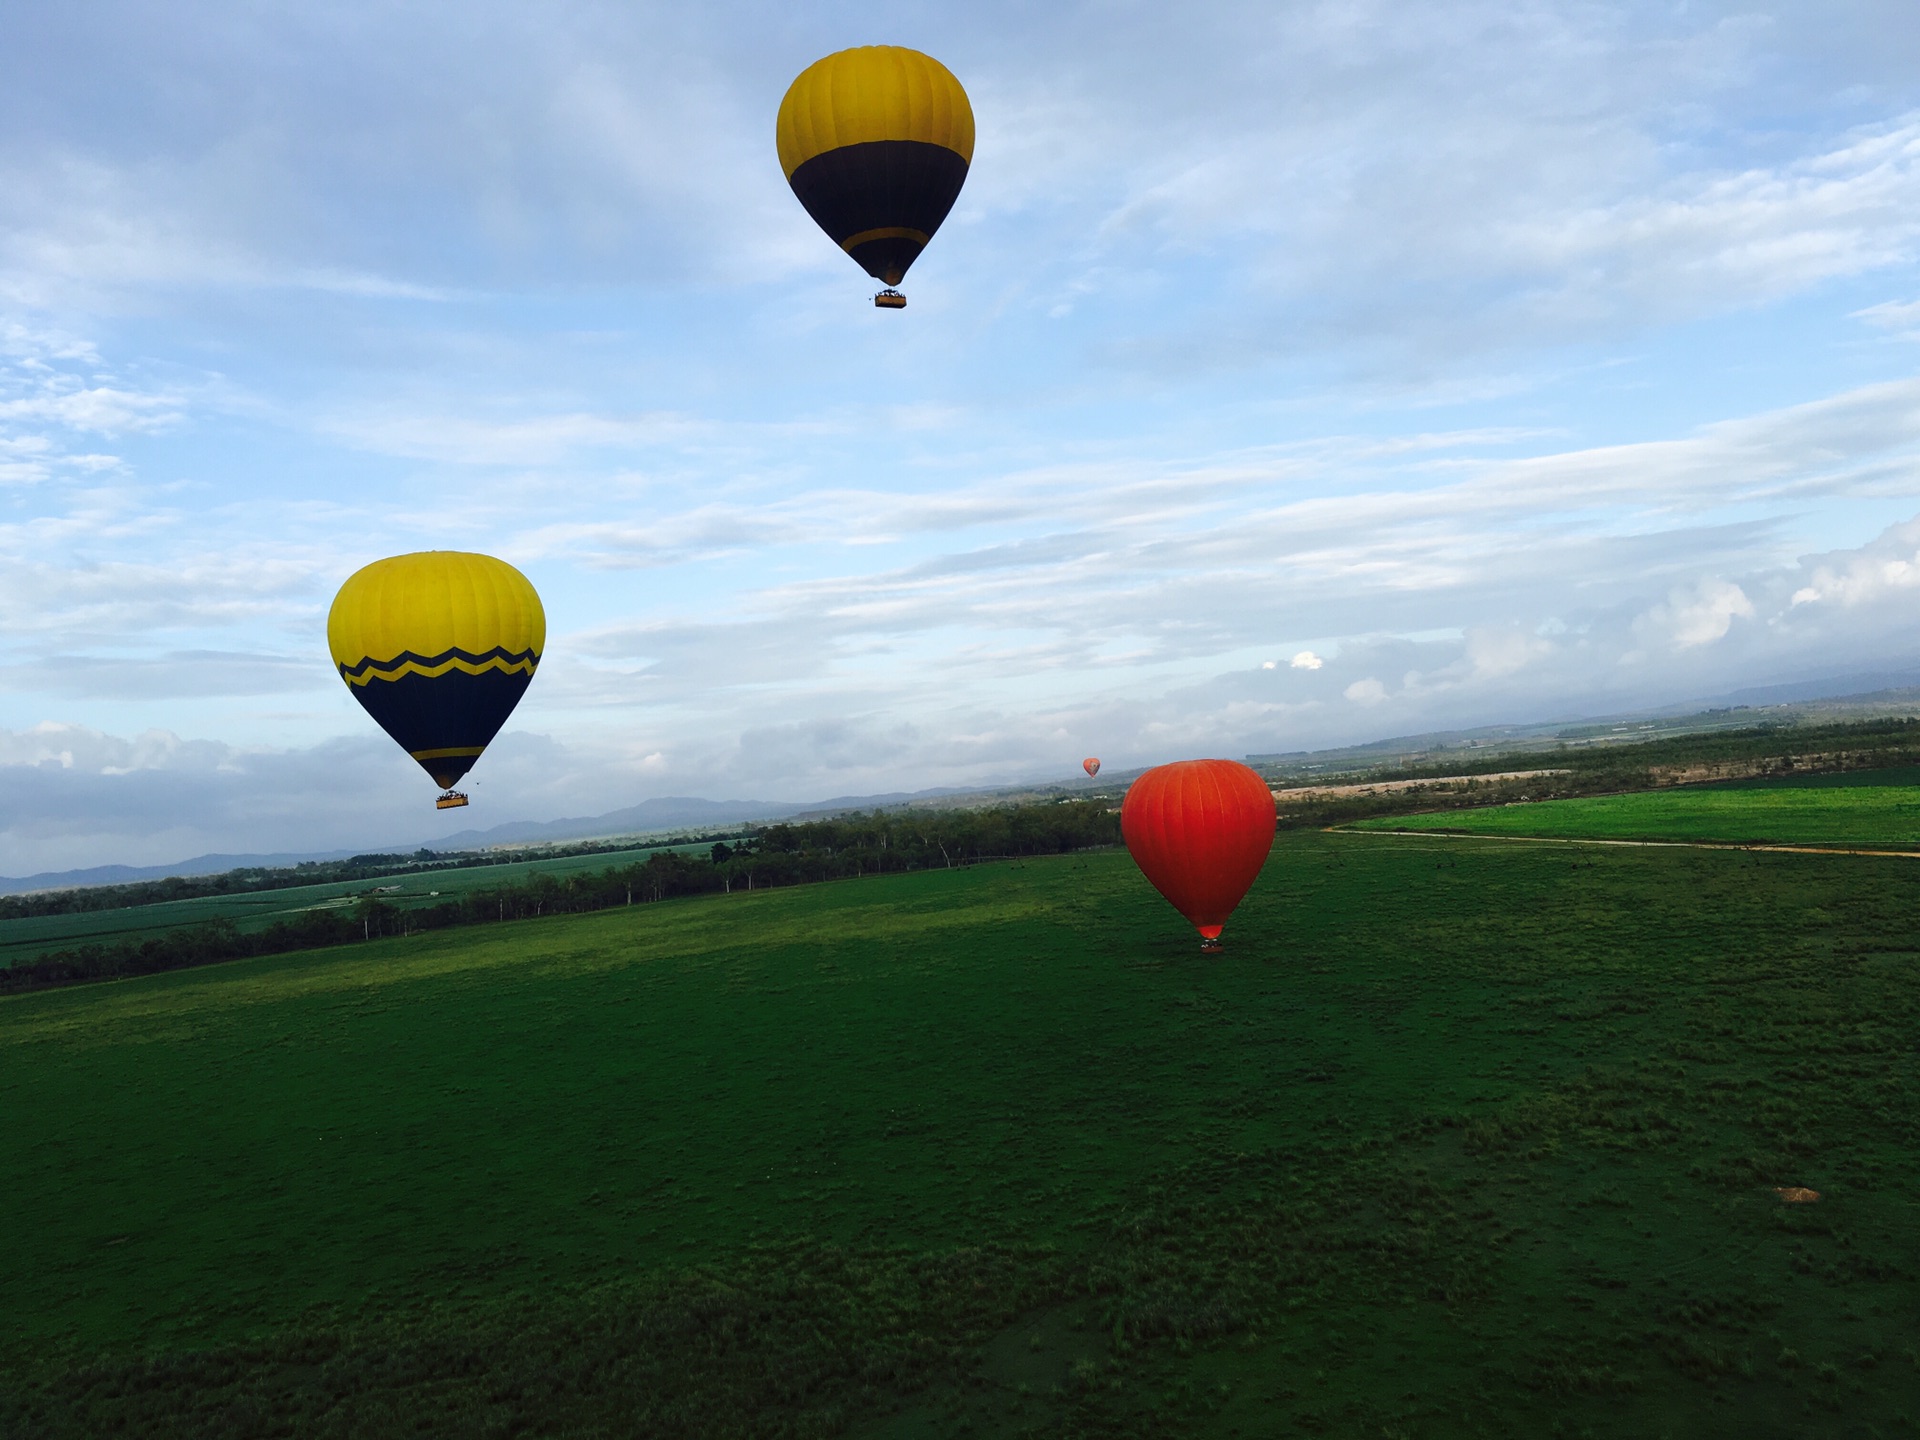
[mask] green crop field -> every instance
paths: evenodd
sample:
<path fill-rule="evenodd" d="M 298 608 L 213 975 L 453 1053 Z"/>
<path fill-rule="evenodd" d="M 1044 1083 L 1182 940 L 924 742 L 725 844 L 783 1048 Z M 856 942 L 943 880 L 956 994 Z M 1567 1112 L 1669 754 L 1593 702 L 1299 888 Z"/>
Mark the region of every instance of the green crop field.
<path fill-rule="evenodd" d="M 1620 840 L 1656 840 L 1920 848 L 1920 789 L 1909 783 L 1858 783 L 1858 776 L 1827 776 L 1822 781 L 1854 780 L 1853 785 L 1815 784 L 1811 778 L 1684 788 L 1494 806 L 1484 808 L 1356 821 L 1353 828 L 1379 830 L 1443 830 L 1470 834 Z"/>
<path fill-rule="evenodd" d="M 637 863 L 659 849 L 707 850 L 711 844 L 655 846 L 630 850 L 420 872 L 383 879 L 362 879 L 307 886 L 207 896 L 113 909 L 0 920 L 0 966 L 30 959 L 46 952 L 91 943 L 109 944 L 148 938 L 215 919 L 230 919 L 242 931 L 258 931 L 307 911 L 350 907 L 362 895 L 377 894 L 383 901 L 402 908 L 428 904 L 441 897 L 524 881 L 534 873 L 559 877 Z"/>
<path fill-rule="evenodd" d="M 1287 833 L 1213 960 L 1118 851 L 894 876 L 481 927 L 0 999 L 0 1436 L 1161 1436 L 1912 1435 L 1920 1398 L 1920 900 L 1905 859 L 1662 849 L 1578 850 L 1310 831 Z M 1784 1204 L 1777 1186 L 1813 1186 L 1818 1203 Z"/>

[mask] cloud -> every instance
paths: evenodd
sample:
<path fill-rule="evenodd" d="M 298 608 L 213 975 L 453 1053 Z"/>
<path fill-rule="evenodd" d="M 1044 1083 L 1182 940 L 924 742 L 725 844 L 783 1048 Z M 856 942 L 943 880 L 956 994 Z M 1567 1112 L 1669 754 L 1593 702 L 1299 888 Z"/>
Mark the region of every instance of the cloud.
<path fill-rule="evenodd" d="M 93 345 L 57 331 L 0 320 L 0 485 L 30 485 L 60 478 L 83 480 L 120 467 L 117 457 L 74 448 L 74 441 L 153 434 L 174 427 L 182 417 L 183 399 L 165 389 L 143 389 L 117 376 L 106 366 Z"/>
<path fill-rule="evenodd" d="M 1705 314 L 1910 259 L 1920 212 L 1911 114 L 1836 125 L 1833 105 L 1806 107 L 1823 133 L 1741 122 L 1779 114 L 1782 60 L 1817 44 L 1860 73 L 1883 60 L 1863 38 L 1842 48 L 1813 6 L 1780 6 L 1763 26 L 1702 9 L 1681 13 L 1464 1 L 1431 12 L 1252 6 L 1225 0 L 1167 16 L 1003 7 L 917 19 L 914 38 L 960 68 L 981 121 L 976 169 L 941 247 L 958 274 L 1019 276 L 1081 313 L 1161 292 L 1188 295 L 1222 358 L 1328 345 L 1491 345 L 1612 330 L 1623 318 Z M 843 41 L 854 16 L 834 6 L 800 19 L 757 2 L 701 10 L 576 0 L 560 24 L 493 3 L 471 7 L 455 28 L 403 6 L 332 23 L 292 12 L 171 31 L 131 4 L 49 21 L 0 71 L 21 121 L 0 149 L 0 291 L 37 306 L 176 288 L 308 290 L 345 299 L 439 304 L 511 286 L 704 286 L 849 273 L 793 202 L 769 153 L 772 104 L 805 58 Z M 1199 353 L 1178 321 L 1192 303 L 1170 308 L 1158 335 L 1106 336 L 1110 354 Z M 1194 294 L 1186 271 L 1215 277 Z"/>
<path fill-rule="evenodd" d="M 1513 675 L 1552 652 L 1553 644 L 1538 634 L 1529 632 L 1518 626 L 1478 627 L 1468 632 L 1465 638 L 1465 659 L 1477 679 L 1498 679 Z"/>
<path fill-rule="evenodd" d="M 129 702 L 148 699 L 256 696 L 315 690 L 335 683 L 317 657 L 210 651 L 178 651 L 156 656 L 51 655 L 33 662 L 0 666 L 0 690 L 27 691 L 41 695 Z"/>
<path fill-rule="evenodd" d="M 611 416 L 577 413 L 539 415 L 516 420 L 482 419 L 474 416 L 405 414 L 376 416 L 360 412 L 329 427 L 346 445 L 387 455 L 468 464 L 518 467 L 546 465 L 596 451 L 625 451 L 693 438 L 708 428 L 683 416 Z"/>
<path fill-rule="evenodd" d="M 1889 301 L 1852 312 L 1853 318 L 1860 319 L 1875 327 L 1894 331 L 1904 336 L 1920 333 L 1920 301 L 1908 302 L 1895 302 Z"/>
<path fill-rule="evenodd" d="M 1724 639 L 1736 619 L 1751 619 L 1755 613 L 1754 605 L 1740 585 L 1715 578 L 1673 591 L 1667 600 L 1649 610 L 1636 624 L 1636 629 L 1661 638 L 1675 650 L 1688 650 Z"/>
<path fill-rule="evenodd" d="M 1820 558 L 1812 563 L 1806 584 L 1793 591 L 1789 607 L 1806 605 L 1854 609 L 1892 602 L 1910 603 L 1910 592 L 1920 588 L 1920 521 L 1894 526 L 1870 544 L 1856 551 Z"/>
<path fill-rule="evenodd" d="M 1570 317 L 1604 308 L 1603 295 L 1642 312 L 1686 316 L 1727 304 L 1753 304 L 1830 279 L 1898 265 L 1912 259 L 1920 234 L 1920 114 L 1861 128 L 1830 149 L 1772 168 L 1681 176 L 1670 182 L 1667 195 L 1627 197 L 1605 207 L 1495 228 L 1490 255 L 1560 291 L 1549 299 L 1535 292 L 1528 304 L 1566 312 Z"/>
<path fill-rule="evenodd" d="M 0 731 L 0 766 L 47 766 L 106 775 L 124 774 L 148 769 L 218 769 L 232 752 L 228 747 L 212 742 L 186 742 L 169 732 L 154 730 L 133 738 L 114 737 L 79 725 L 46 722 L 21 732 Z"/>
<path fill-rule="evenodd" d="M 1291 669 L 1314 671 L 1322 669 L 1325 661 L 1311 650 L 1304 650 L 1295 654 L 1289 663 Z"/>
<path fill-rule="evenodd" d="M 1357 704 L 1369 706 L 1378 704 L 1387 698 L 1387 692 L 1383 684 L 1377 678 L 1367 677 L 1356 681 L 1346 687 L 1342 692 L 1345 698 Z"/>

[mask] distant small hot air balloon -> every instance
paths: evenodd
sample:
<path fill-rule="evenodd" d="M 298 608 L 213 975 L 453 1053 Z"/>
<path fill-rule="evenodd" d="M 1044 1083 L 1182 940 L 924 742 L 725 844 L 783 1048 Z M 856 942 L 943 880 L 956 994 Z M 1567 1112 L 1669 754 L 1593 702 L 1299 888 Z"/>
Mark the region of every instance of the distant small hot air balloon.
<path fill-rule="evenodd" d="M 1271 848 L 1276 825 L 1276 806 L 1264 780 L 1247 766 L 1223 759 L 1175 762 L 1149 770 L 1130 785 L 1121 810 L 1121 828 L 1130 853 L 1151 883 L 1199 930 L 1204 951 L 1218 950 L 1220 931 L 1261 870 Z"/>
<path fill-rule="evenodd" d="M 813 63 L 795 79 L 781 102 L 775 127 L 779 161 L 798 199 L 829 237 L 886 288 L 874 300 L 882 308 L 904 308 L 905 298 L 894 290 L 949 213 L 966 178 L 974 149 L 974 118 L 964 88 L 940 62 L 915 50 L 892 46 L 867 46 L 838 52 Z"/>
<path fill-rule="evenodd" d="M 1097 776 L 1101 767 L 1101 761 L 1096 757 L 1090 757 L 1083 760 L 1083 769 L 1090 778 Z"/>
<path fill-rule="evenodd" d="M 468 804 L 451 787 L 470 769 L 512 712 L 539 664 L 545 638 L 545 613 L 534 587 L 510 564 L 486 555 L 435 550 L 378 560 L 353 574 L 338 591 L 328 618 L 329 649 L 338 671 L 358 702 L 428 773 L 443 790 L 439 809 Z"/>

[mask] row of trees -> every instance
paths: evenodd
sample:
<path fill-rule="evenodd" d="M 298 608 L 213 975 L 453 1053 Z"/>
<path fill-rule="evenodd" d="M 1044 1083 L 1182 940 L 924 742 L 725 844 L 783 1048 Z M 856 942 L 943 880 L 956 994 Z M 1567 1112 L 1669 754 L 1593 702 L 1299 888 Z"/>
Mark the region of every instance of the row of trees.
<path fill-rule="evenodd" d="M 480 889 L 427 906 L 405 906 L 368 893 L 351 908 L 310 911 L 262 931 L 244 932 L 221 918 L 140 941 L 77 947 L 0 969 L 0 993 L 156 973 L 243 957 L 300 951 L 453 927 L 580 913 L 699 894 L 741 892 L 828 880 L 968 864 L 979 860 L 1056 853 L 1119 843 L 1118 815 L 1101 803 L 1072 802 L 971 811 L 864 815 L 808 823 L 775 825 L 702 853 L 657 851 L 640 863 L 565 877 L 536 873 L 524 881 Z"/>
<path fill-rule="evenodd" d="M 328 884 L 635 849 L 635 841 L 628 839 L 520 849 L 364 854 L 341 860 L 307 861 L 288 866 L 241 867 L 220 872 L 0 897 L 0 921 L 128 908 L 171 901 Z M 1027 853 L 1028 834 L 1052 824 L 1035 816 L 1054 807 L 1026 806 L 915 817 L 911 814 L 859 816 L 772 828 L 772 849 L 844 847 L 877 844 L 883 851 L 902 834 L 911 849 L 913 836 L 930 825 L 970 853 Z M 732 828 L 708 832 L 706 839 L 733 840 L 743 832 Z M 762 836 L 749 828 L 745 845 L 750 852 Z M 981 817 L 977 823 L 957 824 L 958 817 Z M 874 868 L 901 869 L 890 861 Z"/>
<path fill-rule="evenodd" d="M 304 861 L 287 867 L 241 867 L 217 873 L 38 892 L 0 897 L 0 920 L 111 910 L 192 898 L 204 898 L 407 875 L 440 870 L 516 864 L 539 859 L 639 849 L 631 838 L 519 849 L 495 848 L 482 851 L 435 851 L 423 848 L 409 855 L 377 853 L 358 855 L 342 860 Z"/>

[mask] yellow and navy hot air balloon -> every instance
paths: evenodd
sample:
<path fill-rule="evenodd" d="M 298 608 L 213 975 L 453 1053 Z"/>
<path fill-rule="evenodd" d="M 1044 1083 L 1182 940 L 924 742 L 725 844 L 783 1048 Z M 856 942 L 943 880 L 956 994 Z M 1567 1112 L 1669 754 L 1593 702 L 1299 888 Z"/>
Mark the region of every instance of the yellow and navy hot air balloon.
<path fill-rule="evenodd" d="M 838 52 L 812 64 L 792 83 L 781 104 L 776 125 L 779 162 L 799 200 L 822 229 L 866 271 L 889 287 L 874 298 L 882 308 L 902 308 L 906 301 L 894 289 L 950 211 L 966 178 L 974 147 L 974 119 L 966 93 L 952 73 L 930 56 L 900 46 L 867 46 Z"/>
<path fill-rule="evenodd" d="M 381 559 L 355 572 L 338 591 L 328 618 L 328 642 L 335 666 L 359 703 L 442 787 L 440 809 L 468 803 L 450 788 L 469 770 L 504 723 L 531 681 L 545 644 L 545 615 L 536 590 L 518 570 L 497 558 L 464 552 L 432 551 Z"/>

